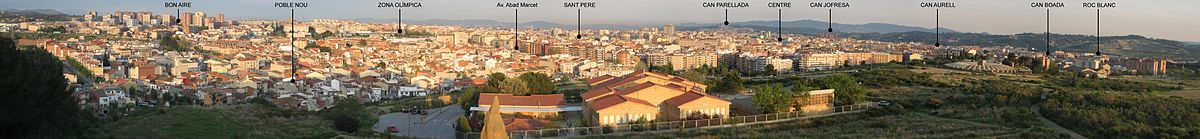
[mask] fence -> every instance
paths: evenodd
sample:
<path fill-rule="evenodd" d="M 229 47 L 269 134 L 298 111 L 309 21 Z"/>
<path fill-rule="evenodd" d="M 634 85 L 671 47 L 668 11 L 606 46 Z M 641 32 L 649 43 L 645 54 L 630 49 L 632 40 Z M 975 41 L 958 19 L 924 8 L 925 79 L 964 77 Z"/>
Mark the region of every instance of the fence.
<path fill-rule="evenodd" d="M 620 134 L 653 131 L 686 130 L 686 129 L 705 128 L 727 127 L 780 122 L 801 119 L 817 118 L 836 115 L 861 112 L 867 109 L 877 106 L 877 103 L 861 103 L 859 104 L 834 107 L 829 112 L 813 115 L 805 115 L 801 112 L 790 112 L 766 114 L 739 116 L 723 118 L 693 120 L 660 122 L 641 124 L 628 124 L 582 127 L 560 128 L 518 131 L 514 131 L 509 133 L 510 138 L 532 138 L 561 137 L 582 136 L 597 135 Z M 474 139 L 479 138 L 480 132 L 458 132 L 457 137 L 468 139 Z"/>

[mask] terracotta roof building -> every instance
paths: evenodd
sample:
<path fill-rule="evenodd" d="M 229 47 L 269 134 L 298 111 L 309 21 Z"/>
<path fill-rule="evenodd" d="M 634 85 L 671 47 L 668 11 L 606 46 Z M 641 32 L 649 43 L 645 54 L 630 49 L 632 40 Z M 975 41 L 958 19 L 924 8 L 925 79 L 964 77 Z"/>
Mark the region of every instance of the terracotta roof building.
<path fill-rule="evenodd" d="M 730 102 L 704 93 L 705 85 L 674 76 L 657 73 L 640 71 L 618 77 L 610 76 L 600 76 L 586 81 L 594 87 L 581 95 L 585 101 L 587 107 L 585 111 L 597 123 L 603 125 L 626 123 L 641 119 L 650 120 L 672 120 L 683 119 L 699 114 L 709 117 L 724 117 L 729 113 Z"/>

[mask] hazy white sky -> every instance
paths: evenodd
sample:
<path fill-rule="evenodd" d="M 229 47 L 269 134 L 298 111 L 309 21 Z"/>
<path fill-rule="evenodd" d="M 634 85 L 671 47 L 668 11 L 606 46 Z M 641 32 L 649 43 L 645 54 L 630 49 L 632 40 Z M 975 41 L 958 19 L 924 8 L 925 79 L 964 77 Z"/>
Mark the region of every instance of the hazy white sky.
<path fill-rule="evenodd" d="M 1008 34 L 1030 32 L 1045 32 L 1045 8 L 1031 8 L 1029 2 L 1064 2 L 1067 7 L 1051 9 L 1051 31 L 1055 33 L 1096 34 L 1096 10 L 1082 7 L 1082 2 L 1118 2 L 1117 8 L 1101 10 L 1101 36 L 1137 34 L 1150 37 L 1200 42 L 1200 0 L 940 0 L 842 0 L 837 2 L 850 2 L 851 7 L 834 9 L 834 22 L 854 24 L 877 23 L 887 23 L 931 28 L 935 25 L 934 20 L 935 9 L 918 7 L 920 2 L 955 2 L 958 8 L 943 8 L 941 14 L 943 27 L 966 32 L 984 32 L 996 34 Z M 588 24 L 660 25 L 671 23 L 718 23 L 722 21 L 724 8 L 702 8 L 700 2 L 750 2 L 752 7 L 730 9 L 730 21 L 776 20 L 777 9 L 766 7 L 767 2 L 793 2 L 793 8 L 784 9 L 783 20 L 827 20 L 827 8 L 808 8 L 808 2 L 828 2 L 833 0 L 598 0 L 589 0 L 597 2 L 597 8 L 583 9 L 583 23 Z M 425 7 L 405 9 L 405 19 L 486 19 L 511 22 L 513 17 L 513 9 L 495 7 L 497 0 L 400 0 L 411 2 L 422 2 Z M 152 11 L 158 13 L 174 13 L 175 8 L 163 8 L 162 3 L 171 0 L 0 0 L 0 9 L 54 9 L 77 15 L 92 9 L 105 13 L 118 10 L 131 11 Z M 395 19 L 396 10 L 392 8 L 376 8 L 378 2 L 397 2 L 394 0 L 293 0 L 309 3 L 309 7 L 295 10 L 299 19 L 323 18 L 340 19 L 368 18 Z M 288 15 L 287 9 L 273 7 L 274 0 L 194 0 L 192 8 L 186 8 L 182 11 L 223 12 L 230 19 L 285 19 Z M 575 24 L 575 8 L 562 8 L 562 2 L 575 0 L 502 0 L 506 2 L 539 2 L 539 8 L 521 8 L 521 21 L 544 21 L 568 24 Z"/>

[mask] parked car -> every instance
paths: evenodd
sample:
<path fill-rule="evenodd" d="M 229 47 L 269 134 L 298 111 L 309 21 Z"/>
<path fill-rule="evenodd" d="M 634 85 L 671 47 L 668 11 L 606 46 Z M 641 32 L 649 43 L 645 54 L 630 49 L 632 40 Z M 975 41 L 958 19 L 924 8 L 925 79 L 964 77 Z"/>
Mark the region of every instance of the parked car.
<path fill-rule="evenodd" d="M 890 105 L 891 103 L 887 101 L 879 101 L 877 104 L 882 107 L 886 107 Z"/>

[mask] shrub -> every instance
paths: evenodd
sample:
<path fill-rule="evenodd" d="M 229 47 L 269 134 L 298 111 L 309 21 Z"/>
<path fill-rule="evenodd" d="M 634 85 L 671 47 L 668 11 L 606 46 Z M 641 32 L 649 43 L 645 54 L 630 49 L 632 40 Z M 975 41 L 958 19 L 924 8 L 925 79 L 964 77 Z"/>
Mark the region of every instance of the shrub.
<path fill-rule="evenodd" d="M 932 108 L 940 108 L 944 103 L 944 101 L 942 99 L 934 97 L 935 98 L 929 98 L 925 104 L 927 107 Z"/>
<path fill-rule="evenodd" d="M 360 124 L 358 119 L 352 116 L 348 115 L 340 115 L 335 118 L 334 119 L 334 127 L 335 129 L 349 133 L 353 133 L 356 132 Z"/>
<path fill-rule="evenodd" d="M 458 124 L 457 129 L 462 132 L 469 132 L 473 131 L 473 129 L 469 123 L 468 119 L 464 116 L 460 116 L 458 119 Z"/>

